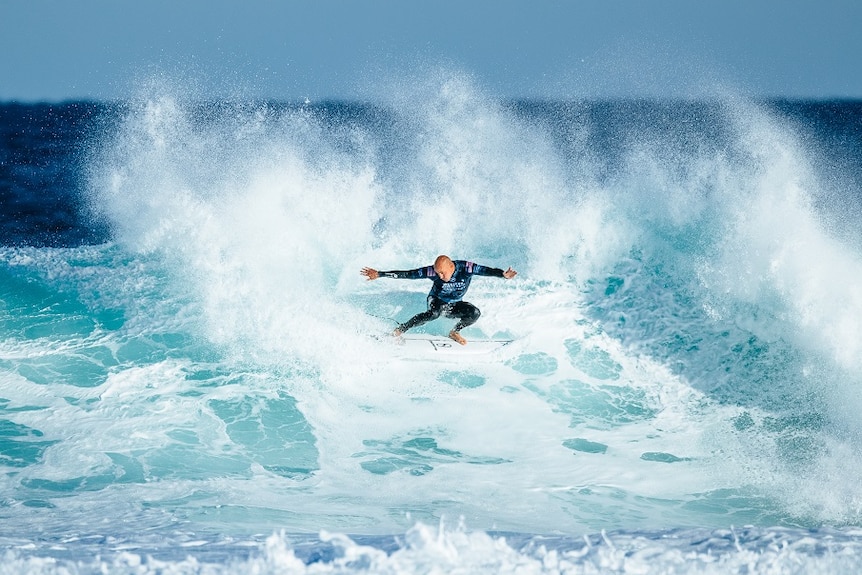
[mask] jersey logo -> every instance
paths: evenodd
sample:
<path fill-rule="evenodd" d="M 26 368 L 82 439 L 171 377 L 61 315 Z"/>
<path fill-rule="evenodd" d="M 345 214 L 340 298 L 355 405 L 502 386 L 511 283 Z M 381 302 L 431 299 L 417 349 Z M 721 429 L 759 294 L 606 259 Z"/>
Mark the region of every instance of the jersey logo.
<path fill-rule="evenodd" d="M 444 283 L 442 287 L 442 291 L 448 293 L 457 292 L 466 290 L 466 282 L 462 280 L 463 281 Z"/>

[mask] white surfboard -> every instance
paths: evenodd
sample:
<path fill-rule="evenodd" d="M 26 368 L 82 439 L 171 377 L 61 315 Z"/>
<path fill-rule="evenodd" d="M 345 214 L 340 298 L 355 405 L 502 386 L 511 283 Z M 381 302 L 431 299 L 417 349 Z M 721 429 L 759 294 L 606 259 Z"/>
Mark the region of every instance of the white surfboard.
<path fill-rule="evenodd" d="M 513 341 L 505 339 L 467 339 L 467 345 L 462 345 L 447 337 L 442 336 L 422 335 L 406 335 L 399 338 L 393 338 L 393 343 L 406 352 L 421 354 L 430 353 L 435 354 L 470 355 L 491 353 L 501 349 Z"/>

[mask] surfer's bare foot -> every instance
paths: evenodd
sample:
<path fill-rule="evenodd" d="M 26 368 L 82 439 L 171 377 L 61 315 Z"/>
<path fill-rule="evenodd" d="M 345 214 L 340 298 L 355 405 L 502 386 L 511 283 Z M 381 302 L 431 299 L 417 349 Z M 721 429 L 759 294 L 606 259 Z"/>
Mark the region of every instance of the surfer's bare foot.
<path fill-rule="evenodd" d="M 453 330 L 449 334 L 449 338 L 453 340 L 462 345 L 466 345 L 467 344 L 467 340 L 457 332 Z"/>
<path fill-rule="evenodd" d="M 403 332 L 399 329 L 395 329 L 392 334 L 394 338 L 395 337 L 398 338 L 402 336 Z"/>

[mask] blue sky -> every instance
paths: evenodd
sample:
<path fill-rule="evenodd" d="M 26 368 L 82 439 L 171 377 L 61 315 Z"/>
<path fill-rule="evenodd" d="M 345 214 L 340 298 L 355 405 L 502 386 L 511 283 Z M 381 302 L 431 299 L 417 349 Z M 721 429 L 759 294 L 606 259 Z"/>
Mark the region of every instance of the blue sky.
<path fill-rule="evenodd" d="M 223 0 L 1 0 L 0 17 L 0 100 L 116 99 L 133 96 L 155 77 L 201 96 L 282 99 L 368 99 L 392 82 L 405 81 L 440 67 L 469 74 L 491 96 L 564 98 L 598 96 L 699 97 L 725 89 L 751 96 L 827 97 L 862 97 L 862 0 L 595 0 L 545 1 L 478 0 L 311 0 L 307 1 Z"/>

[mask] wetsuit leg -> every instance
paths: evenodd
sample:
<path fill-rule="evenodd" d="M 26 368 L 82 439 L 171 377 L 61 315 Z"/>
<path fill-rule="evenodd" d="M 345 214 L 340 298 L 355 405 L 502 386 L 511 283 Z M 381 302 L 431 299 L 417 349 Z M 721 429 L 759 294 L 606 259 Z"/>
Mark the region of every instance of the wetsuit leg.
<path fill-rule="evenodd" d="M 444 304 L 442 301 L 436 298 L 429 296 L 428 299 L 428 309 L 424 312 L 417 314 L 405 323 L 399 325 L 397 329 L 402 332 L 405 332 L 410 329 L 417 326 L 422 325 L 427 322 L 438 318 L 441 314 Z"/>
<path fill-rule="evenodd" d="M 459 301 L 449 306 L 446 311 L 446 316 L 456 318 L 460 320 L 452 331 L 458 332 L 464 328 L 471 325 L 477 321 L 481 314 L 480 310 L 472 304 L 463 301 Z"/>

